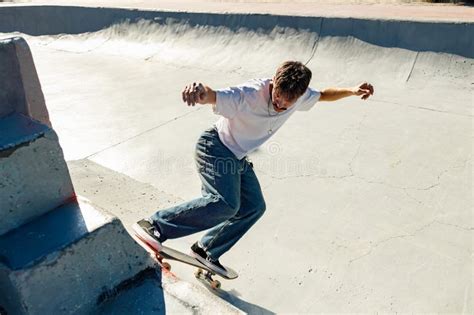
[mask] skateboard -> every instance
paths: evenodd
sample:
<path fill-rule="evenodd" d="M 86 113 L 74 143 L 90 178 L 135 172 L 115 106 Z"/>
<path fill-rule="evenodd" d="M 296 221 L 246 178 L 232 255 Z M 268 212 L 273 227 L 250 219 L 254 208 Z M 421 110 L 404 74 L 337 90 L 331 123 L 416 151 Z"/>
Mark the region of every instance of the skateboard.
<path fill-rule="evenodd" d="M 137 235 L 133 235 L 139 242 L 141 244 L 146 246 L 146 249 L 150 254 L 165 271 L 175 277 L 177 277 L 171 273 L 171 265 L 165 260 L 171 260 L 176 261 L 199 268 L 194 273 L 196 278 L 205 282 L 214 290 L 219 289 L 221 285 L 220 281 L 212 278 L 216 275 L 228 280 L 236 279 L 239 274 L 230 268 L 226 267 L 227 274 L 222 274 L 212 270 L 192 256 L 166 246 L 163 246 L 160 252 L 157 251 Z"/>

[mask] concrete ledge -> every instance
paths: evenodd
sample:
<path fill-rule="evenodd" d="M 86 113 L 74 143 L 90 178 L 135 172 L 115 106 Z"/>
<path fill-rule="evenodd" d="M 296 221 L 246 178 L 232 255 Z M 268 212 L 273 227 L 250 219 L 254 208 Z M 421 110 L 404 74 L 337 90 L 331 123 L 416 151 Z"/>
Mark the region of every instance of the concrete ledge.
<path fill-rule="evenodd" d="M 32 121 L 31 119 L 19 116 L 13 116 L 0 122 L 0 130 L 3 134 L 0 138 L 4 142 L 0 147 L 4 148 L 0 153 L 0 177 L 2 181 L 0 185 L 0 214 L 2 218 L 0 222 L 0 235 L 5 233 L 65 203 L 75 194 L 70 177 L 57 136 L 53 130 Z"/>
<path fill-rule="evenodd" d="M 177 279 L 173 279 L 169 277 L 163 277 L 159 271 L 150 268 L 142 272 L 133 279 L 125 282 L 118 286 L 116 291 L 103 300 L 99 308 L 97 313 L 102 315 L 129 314 L 235 314 L 245 314 L 238 309 L 201 286 L 188 283 Z"/>
<path fill-rule="evenodd" d="M 6 308 L 8 314 L 30 314 L 89 313 L 97 307 L 97 299 L 105 291 L 111 290 L 121 282 L 130 278 L 153 263 L 145 252 L 132 240 L 118 219 L 98 209 L 88 202 L 74 203 L 51 211 L 51 212 L 35 221 L 9 233 L 0 238 L 0 253 L 3 266 L 0 270 L 0 304 Z"/>
<path fill-rule="evenodd" d="M 13 113 L 20 113 L 39 121 L 48 126 L 51 127 L 49 116 L 45 103 L 44 97 L 30 50 L 25 40 L 19 37 L 15 37 L 10 39 L 0 40 L 0 118 L 7 116 Z"/>
<path fill-rule="evenodd" d="M 133 283 L 102 303 L 99 314 L 228 314 L 239 313 L 239 309 L 231 305 L 228 298 L 217 296 L 200 283 L 191 283 L 181 280 L 163 276 L 159 268 L 155 274 Z M 138 181 L 88 160 L 77 160 L 68 162 L 76 189 L 95 203 L 109 210 L 120 218 L 125 225 L 129 226 L 140 218 L 148 216 L 153 209 L 169 206 L 183 200 L 157 189 L 150 185 Z M 178 277 L 192 275 L 193 269 L 177 262 L 172 264 Z M 223 284 L 226 290 L 232 288 L 235 284 L 231 281 Z M 179 271 L 181 267 L 185 269 L 185 274 Z"/>

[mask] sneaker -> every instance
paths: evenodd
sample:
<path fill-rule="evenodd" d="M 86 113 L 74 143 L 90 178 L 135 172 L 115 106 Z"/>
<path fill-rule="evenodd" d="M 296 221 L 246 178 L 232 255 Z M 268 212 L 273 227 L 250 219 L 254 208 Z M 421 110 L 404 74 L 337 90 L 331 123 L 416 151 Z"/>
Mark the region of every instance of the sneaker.
<path fill-rule="evenodd" d="M 158 252 L 162 250 L 162 245 L 159 240 L 160 236 L 160 232 L 158 230 L 151 222 L 146 219 L 143 219 L 132 225 L 132 227 L 136 236 L 146 245 L 152 249 L 158 251 Z"/>
<path fill-rule="evenodd" d="M 192 245 L 191 250 L 191 255 L 195 258 L 200 262 L 205 265 L 209 268 L 217 273 L 226 275 L 227 271 L 224 266 L 220 264 L 219 260 L 214 260 L 208 256 L 208 255 L 198 242 L 197 242 Z"/>

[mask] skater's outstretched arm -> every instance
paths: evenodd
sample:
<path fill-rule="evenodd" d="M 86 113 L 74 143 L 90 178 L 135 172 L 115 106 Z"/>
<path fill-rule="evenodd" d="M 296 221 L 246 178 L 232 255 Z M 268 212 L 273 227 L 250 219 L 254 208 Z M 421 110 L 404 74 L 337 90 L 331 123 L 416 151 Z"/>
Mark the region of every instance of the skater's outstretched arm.
<path fill-rule="evenodd" d="M 197 83 L 195 82 L 186 86 L 182 93 L 182 100 L 188 104 L 188 106 L 195 106 L 195 104 L 212 104 L 212 105 L 216 104 L 216 92 L 209 87 L 202 84 L 203 83 Z"/>
<path fill-rule="evenodd" d="M 349 88 L 335 88 L 333 87 L 325 89 L 321 91 L 321 95 L 319 101 L 334 101 L 350 96 L 361 96 L 361 100 L 367 100 L 370 96 L 374 94 L 374 88 L 370 83 L 364 82 L 355 87 Z"/>

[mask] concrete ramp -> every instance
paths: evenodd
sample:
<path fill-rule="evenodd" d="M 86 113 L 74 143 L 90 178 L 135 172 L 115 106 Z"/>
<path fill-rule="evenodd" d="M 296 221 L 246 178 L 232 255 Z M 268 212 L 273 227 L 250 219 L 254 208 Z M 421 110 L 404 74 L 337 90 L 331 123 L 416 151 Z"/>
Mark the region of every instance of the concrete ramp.
<path fill-rule="evenodd" d="M 287 59 L 297 59 L 307 63 L 313 73 L 312 87 L 351 86 L 369 80 L 375 87 L 375 95 L 365 102 L 353 97 L 334 103 L 322 102 L 309 112 L 295 114 L 271 140 L 251 155 L 267 202 L 267 215 L 221 260 L 240 273 L 239 279 L 225 284 L 222 298 L 247 313 L 473 313 L 472 236 L 472 151 L 473 23 L 341 18 L 325 16 L 300 16 L 264 15 L 251 12 L 240 14 L 169 12 L 139 9 L 45 6 L 13 6 L 0 9 L 0 32 L 21 32 L 31 46 L 51 118 L 60 137 L 65 158 L 74 168 L 73 180 L 82 193 L 120 217 L 126 226 L 155 211 L 200 194 L 200 184 L 193 161 L 194 144 L 201 132 L 217 119 L 206 106 L 189 108 L 180 101 L 181 89 L 187 84 L 200 81 L 216 89 L 241 83 L 251 78 L 272 76 L 278 64 Z M 104 311 L 113 311 L 120 305 L 131 309 L 129 302 L 138 292 L 126 290 L 104 304 Z M 111 190 L 100 169 L 134 180 L 123 190 Z M 170 246 L 186 250 L 200 235 L 194 235 L 184 239 L 170 241 Z M 177 265 L 175 271 L 187 282 L 194 283 L 193 275 L 186 267 Z M 151 187 L 163 193 L 151 197 Z M 153 291 L 148 281 L 143 285 Z"/>

